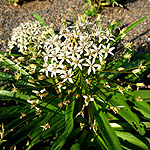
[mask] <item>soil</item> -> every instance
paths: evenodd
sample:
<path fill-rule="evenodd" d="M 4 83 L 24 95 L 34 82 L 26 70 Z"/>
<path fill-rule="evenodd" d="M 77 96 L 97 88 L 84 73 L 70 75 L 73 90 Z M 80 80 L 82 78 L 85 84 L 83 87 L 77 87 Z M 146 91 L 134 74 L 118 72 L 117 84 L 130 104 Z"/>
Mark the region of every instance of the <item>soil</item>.
<path fill-rule="evenodd" d="M 85 0 L 41 0 L 29 1 L 23 4 L 16 7 L 15 7 L 7 2 L 9 1 L 4 0 L 0 0 L 0 51 L 5 51 L 7 48 L 7 43 L 10 38 L 11 33 L 13 28 L 17 27 L 19 24 L 27 21 L 30 20 L 34 21 L 35 19 L 32 14 L 32 12 L 39 14 L 44 20 L 48 26 L 51 22 L 55 25 L 56 29 L 59 29 L 62 17 L 63 18 L 72 21 L 73 17 L 71 8 L 73 9 L 75 14 L 76 18 L 80 15 L 84 13 L 84 9 L 83 7 L 85 6 L 86 2 Z M 105 7 L 102 11 L 98 12 L 101 13 L 101 18 L 103 27 L 107 27 L 113 20 L 121 20 L 122 22 L 120 26 L 121 27 L 125 26 L 126 27 L 127 27 L 139 19 L 150 13 L 150 1 L 148 0 L 126 0 L 123 5 L 124 6 L 123 8 L 119 7 Z M 147 17 L 145 20 L 132 30 L 128 33 L 125 39 L 127 41 L 132 41 L 133 43 L 134 48 L 140 53 L 146 52 L 150 52 L 150 17 Z"/>

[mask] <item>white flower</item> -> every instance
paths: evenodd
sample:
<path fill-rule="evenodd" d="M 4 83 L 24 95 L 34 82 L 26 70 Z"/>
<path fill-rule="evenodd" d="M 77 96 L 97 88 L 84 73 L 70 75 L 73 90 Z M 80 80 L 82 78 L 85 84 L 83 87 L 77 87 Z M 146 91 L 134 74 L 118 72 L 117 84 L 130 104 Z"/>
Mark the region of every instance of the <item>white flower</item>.
<path fill-rule="evenodd" d="M 65 61 L 70 64 L 71 64 L 70 58 L 71 58 L 70 54 L 72 53 L 68 51 L 65 52 L 65 51 L 62 52 L 58 54 L 58 59 L 62 61 L 59 62 L 59 64 L 61 64 Z"/>
<path fill-rule="evenodd" d="M 63 72 L 65 73 L 59 77 L 64 78 L 63 82 L 62 80 L 63 83 L 67 81 L 67 80 L 71 83 L 73 83 L 73 81 L 71 77 L 73 76 L 72 71 L 72 69 L 69 69 L 67 74 L 67 72 Z"/>
<path fill-rule="evenodd" d="M 99 58 L 100 63 L 102 60 L 103 55 L 102 54 L 101 50 L 102 44 L 101 44 L 97 47 L 94 43 L 93 45 L 93 49 L 94 47 L 93 54 L 94 52 L 93 57 L 96 59 L 98 56 Z"/>
<path fill-rule="evenodd" d="M 111 47 L 110 49 L 110 44 L 109 42 L 107 46 L 103 45 L 102 44 L 103 49 L 100 51 L 105 54 L 105 58 L 104 56 L 105 59 L 108 55 L 109 54 L 114 55 L 112 52 L 113 49 L 114 51 L 115 47 Z"/>
<path fill-rule="evenodd" d="M 45 40 L 43 48 L 47 51 L 49 51 L 53 49 L 54 47 L 53 43 L 54 43 L 52 38 L 49 38 Z"/>
<path fill-rule="evenodd" d="M 54 64 L 53 64 L 49 64 L 48 69 L 48 71 L 52 72 L 51 73 L 51 77 L 55 76 L 56 78 L 56 74 L 59 73 L 60 73 L 60 68 L 59 70 L 55 62 Z"/>
<path fill-rule="evenodd" d="M 131 54 L 128 53 L 124 55 L 124 58 L 129 59 L 132 57 Z"/>
<path fill-rule="evenodd" d="M 42 52 L 42 53 L 44 57 L 44 62 L 47 63 L 48 63 L 49 55 L 50 55 L 50 51 L 45 51 L 47 52 Z"/>
<path fill-rule="evenodd" d="M 43 63 L 43 69 L 40 70 L 40 72 L 45 72 L 45 73 L 48 78 L 49 74 L 48 76 L 49 69 L 49 65 L 45 63 L 44 65 Z"/>
<path fill-rule="evenodd" d="M 118 71 L 122 71 L 126 68 L 120 67 L 116 69 L 118 69 Z"/>
<path fill-rule="evenodd" d="M 144 87 L 146 85 L 143 83 L 136 83 L 137 88 L 137 92 L 138 91 L 140 87 Z"/>
<path fill-rule="evenodd" d="M 103 37 L 105 40 L 106 38 L 106 42 L 107 44 L 110 40 L 114 41 L 114 37 L 111 32 L 107 29 L 104 36 Z"/>
<path fill-rule="evenodd" d="M 43 128 L 43 131 L 48 130 L 46 129 L 50 128 L 50 124 L 48 123 L 44 124 L 43 126 L 39 126 Z"/>
<path fill-rule="evenodd" d="M 93 64 L 95 63 L 95 59 L 92 60 L 92 63 L 90 59 L 86 59 L 87 63 L 82 65 L 85 66 L 89 67 L 88 72 L 88 76 L 91 72 L 92 70 L 95 75 L 96 69 L 95 68 L 101 69 L 99 68 L 102 67 L 98 64 Z"/>
<path fill-rule="evenodd" d="M 51 63 L 55 62 L 53 61 L 58 62 L 57 58 L 58 60 L 57 54 L 58 56 L 58 49 L 56 50 L 54 52 L 54 49 L 51 53 L 50 55 L 49 53 L 49 57 L 51 57 Z"/>
<path fill-rule="evenodd" d="M 68 48 L 70 51 L 72 55 L 72 59 L 73 58 L 75 57 L 80 58 L 81 53 L 80 55 L 80 49 L 79 51 L 77 46 L 73 46 L 75 47 L 68 47 Z"/>
<path fill-rule="evenodd" d="M 72 68 L 75 69 L 77 67 L 81 68 L 79 69 L 82 70 L 82 66 L 81 63 L 85 60 L 83 59 L 79 59 L 74 57 L 73 60 L 74 61 L 70 64 L 75 67 Z"/>

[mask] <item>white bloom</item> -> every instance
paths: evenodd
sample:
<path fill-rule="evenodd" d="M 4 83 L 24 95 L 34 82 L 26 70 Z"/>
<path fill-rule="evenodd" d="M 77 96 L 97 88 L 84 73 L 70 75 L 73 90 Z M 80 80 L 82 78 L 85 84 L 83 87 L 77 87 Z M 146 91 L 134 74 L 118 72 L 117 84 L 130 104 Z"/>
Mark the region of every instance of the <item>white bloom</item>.
<path fill-rule="evenodd" d="M 105 40 L 106 38 L 106 42 L 107 44 L 110 40 L 114 41 L 114 37 L 111 32 L 107 29 L 104 36 L 103 37 Z"/>
<path fill-rule="evenodd" d="M 118 71 L 122 71 L 126 68 L 120 67 L 116 69 L 118 69 Z"/>
<path fill-rule="evenodd" d="M 71 83 L 73 83 L 73 81 L 71 77 L 73 76 L 72 71 L 72 69 L 69 69 L 67 73 L 66 71 L 63 75 L 59 76 L 63 79 L 65 79 L 61 82 L 66 82 L 67 80 Z"/>
<path fill-rule="evenodd" d="M 56 77 L 56 74 L 61 72 L 60 69 L 59 70 L 55 62 L 54 64 L 53 64 L 50 64 L 48 67 L 48 71 L 52 72 L 51 73 L 51 77 L 55 77 L 54 76 Z"/>
<path fill-rule="evenodd" d="M 42 52 L 42 53 L 44 57 L 44 62 L 47 63 L 48 63 L 49 55 L 50 55 L 50 51 L 45 51 L 47 52 Z"/>
<path fill-rule="evenodd" d="M 65 52 L 65 51 L 62 52 L 58 54 L 58 59 L 62 61 L 59 62 L 59 64 L 61 64 L 65 61 L 70 64 L 71 64 L 70 58 L 71 58 L 70 54 L 72 53 L 68 51 Z"/>
<path fill-rule="evenodd" d="M 136 86 L 141 86 L 141 87 L 146 85 L 143 83 L 136 83 Z"/>
<path fill-rule="evenodd" d="M 43 64 L 43 69 L 40 70 L 40 72 L 45 72 L 47 77 L 50 75 L 48 75 L 49 69 L 49 68 L 48 64 L 44 63 L 46 64 Z"/>
<path fill-rule="evenodd" d="M 85 52 L 87 52 L 83 55 L 86 56 L 90 57 L 89 58 L 89 59 L 93 59 L 92 58 L 94 51 L 94 49 L 86 48 L 85 47 Z M 94 59 L 95 59 L 95 58 L 94 57 Z"/>
<path fill-rule="evenodd" d="M 86 59 L 87 63 L 83 64 L 83 66 L 85 66 L 89 67 L 88 72 L 88 76 L 91 72 L 92 70 L 95 75 L 96 69 L 94 68 L 96 68 L 100 69 L 100 65 L 99 64 L 95 64 L 95 59 L 92 60 L 92 63 L 90 59 Z"/>
<path fill-rule="evenodd" d="M 109 42 L 107 46 L 103 45 L 102 44 L 103 49 L 100 51 L 105 54 L 105 58 L 104 56 L 105 59 L 108 55 L 109 54 L 114 55 L 112 52 L 113 49 L 114 51 L 115 47 L 111 47 L 110 49 L 110 44 Z"/>
<path fill-rule="evenodd" d="M 95 59 L 98 57 L 100 62 L 102 61 L 102 57 L 103 57 L 101 50 L 102 44 L 101 44 L 97 47 L 94 43 L 93 45 L 94 50 L 93 53 L 94 53 L 93 56 Z"/>
<path fill-rule="evenodd" d="M 53 61 L 58 62 L 57 58 L 58 60 L 57 54 L 58 56 L 58 49 L 56 50 L 54 52 L 54 49 L 51 53 L 50 55 L 49 53 L 49 57 L 51 57 L 51 63 L 55 62 Z"/>
<path fill-rule="evenodd" d="M 81 63 L 85 60 L 83 59 L 79 59 L 74 57 L 73 60 L 74 61 L 70 64 L 75 67 L 72 68 L 75 69 L 77 67 L 81 68 L 79 69 L 82 70 L 82 66 Z"/>
<path fill-rule="evenodd" d="M 72 59 L 73 58 L 75 57 L 80 58 L 80 49 L 79 51 L 77 46 L 73 46 L 75 47 L 68 47 L 68 48 L 70 51 L 72 55 Z"/>

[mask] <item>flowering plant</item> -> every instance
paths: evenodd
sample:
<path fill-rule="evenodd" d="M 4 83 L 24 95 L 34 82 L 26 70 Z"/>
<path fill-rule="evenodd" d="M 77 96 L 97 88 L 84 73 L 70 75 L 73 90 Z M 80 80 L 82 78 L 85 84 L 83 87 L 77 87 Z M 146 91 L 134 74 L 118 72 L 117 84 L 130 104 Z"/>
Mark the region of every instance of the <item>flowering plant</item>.
<path fill-rule="evenodd" d="M 15 146 L 19 147 L 19 143 L 25 140 L 27 149 L 34 148 L 42 142 L 46 142 L 48 147 L 52 149 L 80 149 L 87 143 L 85 148 L 114 149 L 130 148 L 130 146 L 123 141 L 126 140 L 139 148 L 143 147 L 148 149 L 149 145 L 148 138 L 143 136 L 147 131 L 149 125 L 150 111 L 150 106 L 144 99 L 150 98 L 147 90 L 138 89 L 146 85 L 139 80 L 141 75 L 144 75 L 149 67 L 148 59 L 149 55 L 144 55 L 144 59 L 140 57 L 133 57 L 133 50 L 129 43 L 119 47 L 120 51 L 117 45 L 127 32 L 139 23 L 147 17 L 145 17 L 136 22 L 125 30 L 120 31 L 119 35 L 115 35 L 115 28 L 119 22 L 114 22 L 106 29 L 101 29 L 99 17 L 95 24 L 89 23 L 87 16 L 80 16 L 74 25 L 69 25 L 64 21 L 59 32 L 55 31 L 53 25 L 47 26 L 42 20 L 33 22 L 27 22 L 14 29 L 9 44 L 8 54 L 1 55 L 1 68 L 0 77 L 1 79 L 0 100 L 12 101 L 12 103 L 7 103 L 5 107 L 1 108 L 1 112 L 0 119 L 4 119 L 5 127 L 4 140 L 8 141 L 3 143 L 5 149 Z M 141 143 L 131 141 L 133 138 L 141 141 Z M 14 118 L 11 122 L 5 121 L 5 119 Z M 144 140 L 140 140 L 141 136 Z M 135 112 L 139 113 L 138 116 Z"/>

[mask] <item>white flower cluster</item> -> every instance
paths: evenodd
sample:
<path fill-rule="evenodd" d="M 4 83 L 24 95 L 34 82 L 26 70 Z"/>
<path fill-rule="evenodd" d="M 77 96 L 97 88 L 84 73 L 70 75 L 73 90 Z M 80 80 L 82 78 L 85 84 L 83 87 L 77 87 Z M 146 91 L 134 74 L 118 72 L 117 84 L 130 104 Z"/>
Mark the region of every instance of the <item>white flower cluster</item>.
<path fill-rule="evenodd" d="M 68 81 L 73 84 L 74 73 L 79 70 L 84 72 L 85 74 L 89 75 L 101 69 L 103 64 L 104 64 L 105 60 L 108 56 L 108 54 L 115 55 L 111 52 L 116 48 L 110 46 L 110 42 L 114 40 L 114 38 L 110 31 L 107 29 L 104 31 L 95 24 L 91 28 L 91 24 L 84 17 L 80 17 L 75 25 L 67 27 L 64 24 L 57 35 L 54 31 L 53 25 L 46 27 L 42 27 L 39 22 L 31 22 L 23 24 L 17 28 L 13 30 L 12 38 L 9 44 L 9 48 L 12 49 L 15 44 L 18 47 L 20 52 L 24 55 L 30 55 L 32 60 L 35 56 L 43 59 L 41 61 L 42 68 L 40 68 L 40 72 L 45 72 L 47 77 L 58 77 L 62 83 Z"/>
<path fill-rule="evenodd" d="M 22 23 L 21 23 L 19 27 L 13 29 L 12 36 L 11 34 L 11 39 L 8 44 L 9 50 L 11 51 L 16 45 L 19 49 L 18 52 L 21 52 L 23 55 L 27 55 L 32 54 L 30 55 L 35 55 L 35 51 L 40 53 L 42 48 L 48 37 L 48 36 L 45 35 L 52 34 L 54 32 L 52 28 L 53 26 L 53 24 L 47 28 L 48 27 L 42 27 L 38 21 L 33 22 L 29 21 L 30 22 Z"/>

